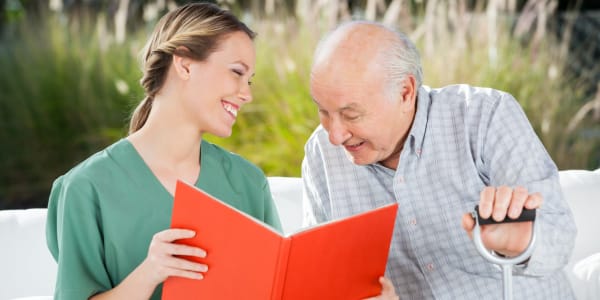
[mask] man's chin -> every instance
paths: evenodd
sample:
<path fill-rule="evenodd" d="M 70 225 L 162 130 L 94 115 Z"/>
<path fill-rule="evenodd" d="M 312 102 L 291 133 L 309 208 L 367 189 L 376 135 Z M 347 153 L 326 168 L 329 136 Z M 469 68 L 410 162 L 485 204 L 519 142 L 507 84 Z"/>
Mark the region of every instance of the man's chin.
<path fill-rule="evenodd" d="M 347 151 L 345 151 L 345 153 L 347 157 L 353 164 L 358 165 L 367 165 L 375 163 L 376 162 L 371 159 L 368 159 L 364 157 L 356 155 L 354 155 L 351 153 Z"/>

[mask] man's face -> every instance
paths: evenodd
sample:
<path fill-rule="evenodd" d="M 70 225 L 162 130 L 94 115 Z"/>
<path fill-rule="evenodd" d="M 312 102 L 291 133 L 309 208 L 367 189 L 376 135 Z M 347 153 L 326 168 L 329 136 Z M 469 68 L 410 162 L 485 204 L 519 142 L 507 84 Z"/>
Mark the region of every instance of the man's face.
<path fill-rule="evenodd" d="M 386 79 L 381 71 L 374 70 L 370 67 L 364 68 L 357 68 L 360 64 L 354 64 L 351 60 L 343 65 L 337 66 L 315 67 L 311 75 L 311 92 L 313 99 L 318 106 L 320 122 L 328 133 L 330 142 L 334 145 L 343 146 L 348 157 L 354 164 L 363 165 L 380 162 L 388 168 L 396 169 L 399 159 L 399 155 L 411 126 L 414 115 L 414 101 L 402 101 L 406 90 L 402 85 L 390 90 Z"/>

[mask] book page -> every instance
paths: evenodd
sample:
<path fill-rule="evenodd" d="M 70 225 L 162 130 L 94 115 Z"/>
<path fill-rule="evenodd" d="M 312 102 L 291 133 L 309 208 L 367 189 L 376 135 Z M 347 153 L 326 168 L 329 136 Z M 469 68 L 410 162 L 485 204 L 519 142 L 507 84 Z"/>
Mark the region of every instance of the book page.
<path fill-rule="evenodd" d="M 392 204 L 332 222 L 297 233 L 292 235 L 283 295 L 283 299 L 289 300 L 312 299 L 362 299 L 380 294 L 381 286 L 378 281 L 379 276 L 384 276 L 398 205 Z"/>
<path fill-rule="evenodd" d="M 194 299 L 270 299 L 280 248 L 283 238 L 275 231 L 271 229 L 267 230 L 261 222 L 242 214 L 236 210 L 195 187 L 178 181 L 175 196 L 171 228 L 182 228 L 194 230 L 197 235 L 193 238 L 178 241 L 183 244 L 197 246 L 207 251 L 207 257 L 203 259 L 192 257 L 184 257 L 191 260 L 207 264 L 208 269 L 203 280 L 195 280 L 176 277 L 170 277 L 165 281 L 163 289 L 163 299 L 171 300 Z"/>

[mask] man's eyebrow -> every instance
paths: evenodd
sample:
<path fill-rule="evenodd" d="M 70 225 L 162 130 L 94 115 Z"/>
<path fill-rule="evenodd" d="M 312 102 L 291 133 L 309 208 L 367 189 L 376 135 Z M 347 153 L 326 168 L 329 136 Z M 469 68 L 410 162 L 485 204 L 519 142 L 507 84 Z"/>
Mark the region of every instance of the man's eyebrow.
<path fill-rule="evenodd" d="M 349 111 L 364 112 L 364 109 L 361 109 L 358 103 L 353 102 L 343 106 L 336 110 L 338 112 Z M 311 99 L 319 108 L 321 107 L 319 103 L 316 99 L 311 97 Z"/>
<path fill-rule="evenodd" d="M 361 112 L 365 111 L 357 104 L 358 103 L 352 102 L 338 109 L 340 112 L 349 110 L 354 111 Z"/>

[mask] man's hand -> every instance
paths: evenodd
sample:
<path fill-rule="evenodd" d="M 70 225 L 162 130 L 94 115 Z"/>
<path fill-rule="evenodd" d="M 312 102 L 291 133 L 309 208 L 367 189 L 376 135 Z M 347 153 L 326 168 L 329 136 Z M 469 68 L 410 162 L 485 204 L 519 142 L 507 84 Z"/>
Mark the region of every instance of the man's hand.
<path fill-rule="evenodd" d="M 380 277 L 379 280 L 382 286 L 382 293 L 378 296 L 365 299 L 363 300 L 399 300 L 399 297 L 395 294 L 395 289 L 392 282 L 388 279 L 384 277 Z"/>
<path fill-rule="evenodd" d="M 540 193 L 528 194 L 528 190 L 523 187 L 517 187 L 513 189 L 506 186 L 496 187 L 485 187 L 480 194 L 479 213 L 482 218 L 489 218 L 490 216 L 496 221 L 501 221 L 506 217 L 514 219 L 519 217 L 524 207 L 528 209 L 535 209 L 540 207 L 543 202 L 543 199 Z M 525 250 L 529 243 L 532 233 L 532 222 L 521 222 L 517 223 L 495 224 L 481 226 L 481 236 L 485 247 L 500 254 L 511 257 L 516 256 Z M 475 222 L 470 213 L 466 213 L 462 219 L 462 226 L 471 238 Z"/>

